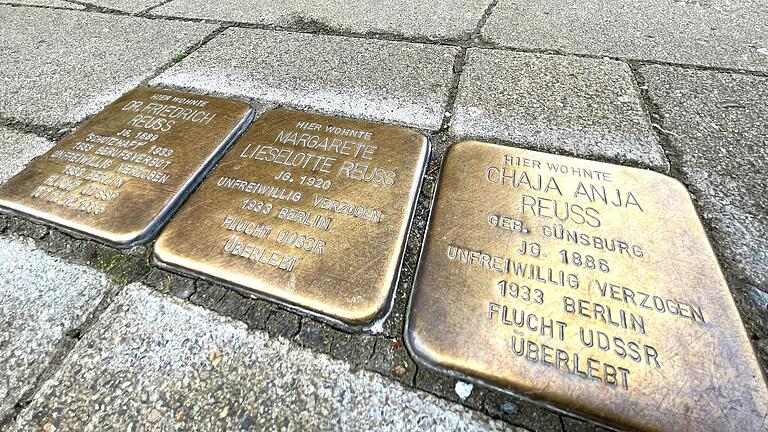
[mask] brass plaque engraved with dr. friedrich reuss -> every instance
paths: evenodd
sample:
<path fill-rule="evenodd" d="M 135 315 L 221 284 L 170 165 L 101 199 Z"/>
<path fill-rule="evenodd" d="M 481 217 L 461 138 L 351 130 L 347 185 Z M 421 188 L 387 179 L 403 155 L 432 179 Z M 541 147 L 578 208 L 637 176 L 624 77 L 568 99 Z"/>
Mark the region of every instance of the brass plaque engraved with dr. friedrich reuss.
<path fill-rule="evenodd" d="M 125 94 L 29 165 L 0 188 L 0 207 L 11 212 L 52 223 L 68 231 L 96 239 L 117 247 L 127 248 L 152 239 L 162 225 L 221 154 L 253 117 L 250 105 L 238 101 L 154 88 L 139 88 Z"/>
<path fill-rule="evenodd" d="M 764 430 L 768 403 L 765 381 L 728 288 L 685 187 L 674 179 L 649 171 L 470 141 L 453 145 L 444 160 L 421 259 L 408 310 L 406 338 L 409 349 L 420 362 L 462 378 L 477 380 L 572 413 L 593 417 L 620 428 L 680 431 Z"/>
<path fill-rule="evenodd" d="M 384 317 L 390 309 L 405 242 L 429 148 L 425 136 L 414 131 L 393 126 L 292 111 L 282 109 L 268 112 L 256 121 L 216 167 L 160 235 L 155 246 L 155 257 L 158 265 L 227 284 L 253 295 L 265 297 L 312 314 L 343 328 L 357 330 L 368 328 Z"/>

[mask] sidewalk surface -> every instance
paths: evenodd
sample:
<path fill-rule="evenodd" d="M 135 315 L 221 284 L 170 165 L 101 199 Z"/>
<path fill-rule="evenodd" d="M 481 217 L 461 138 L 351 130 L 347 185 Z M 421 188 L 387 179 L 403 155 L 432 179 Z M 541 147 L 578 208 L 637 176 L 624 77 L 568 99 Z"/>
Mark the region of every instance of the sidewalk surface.
<path fill-rule="evenodd" d="M 762 0 L 588 0 L 577 2 L 562 0 L 351 0 L 343 2 L 241 0 L 21 1 L 0 2 L 0 184 L 123 92 L 144 84 L 245 99 L 260 113 L 277 106 L 408 126 L 428 134 L 433 148 L 397 290 L 394 310 L 377 335 L 353 335 L 264 301 L 248 299 L 223 287 L 161 271 L 151 264 L 151 245 L 123 252 L 15 217 L 0 215 L 0 431 L 426 430 L 599 431 L 603 427 L 493 390 L 471 385 L 415 365 L 402 345 L 404 314 L 442 155 L 449 144 L 468 138 L 650 169 L 681 179 L 690 192 L 709 235 L 764 370 L 768 364 L 768 5 Z"/>

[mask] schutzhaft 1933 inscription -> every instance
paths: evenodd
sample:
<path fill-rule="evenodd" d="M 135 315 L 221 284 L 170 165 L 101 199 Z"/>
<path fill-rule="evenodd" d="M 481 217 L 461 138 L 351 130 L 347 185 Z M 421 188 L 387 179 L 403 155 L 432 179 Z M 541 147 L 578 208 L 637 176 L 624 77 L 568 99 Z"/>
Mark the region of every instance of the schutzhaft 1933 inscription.
<path fill-rule="evenodd" d="M 409 307 L 406 340 L 411 351 L 422 363 L 496 386 L 619 426 L 643 430 L 763 430 L 768 406 L 765 383 L 730 293 L 685 188 L 673 179 L 648 171 L 475 142 L 454 144 L 444 161 L 422 258 Z"/>
<path fill-rule="evenodd" d="M 371 326 L 388 312 L 420 181 L 428 151 L 428 143 L 422 134 L 399 127 L 284 110 L 274 110 L 258 119 L 219 164 L 161 234 L 155 247 L 155 256 L 159 265 L 213 279 L 315 314 L 341 327 L 358 330 Z"/>
<path fill-rule="evenodd" d="M 72 134 L 61 141 L 0 188 L 0 206 L 12 212 L 51 222 L 65 229 L 103 241 L 118 247 L 129 247 L 151 239 L 163 223 L 251 118 L 251 108 L 244 102 L 152 88 L 140 88 L 127 93 L 95 116 Z"/>

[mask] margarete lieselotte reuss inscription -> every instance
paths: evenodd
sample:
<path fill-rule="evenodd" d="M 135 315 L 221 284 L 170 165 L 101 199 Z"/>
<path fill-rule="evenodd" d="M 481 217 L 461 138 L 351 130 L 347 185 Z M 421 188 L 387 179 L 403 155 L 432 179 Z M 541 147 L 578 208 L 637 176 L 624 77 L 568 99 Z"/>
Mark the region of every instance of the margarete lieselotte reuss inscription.
<path fill-rule="evenodd" d="M 592 417 L 624 429 L 684 431 L 765 430 L 768 404 L 765 381 L 730 293 L 685 187 L 675 180 L 655 172 L 476 142 L 462 142 L 451 147 L 445 156 L 422 256 L 409 305 L 406 344 L 419 362 L 467 379 L 477 380 L 574 413 Z"/>
<path fill-rule="evenodd" d="M 390 309 L 405 242 L 428 152 L 428 142 L 422 134 L 400 127 L 285 110 L 274 110 L 259 118 L 218 165 L 160 235 L 155 248 L 155 257 L 159 265 L 224 283 L 256 296 L 265 297 L 312 314 L 345 329 L 364 330 L 380 322 Z"/>
<path fill-rule="evenodd" d="M 77 235 L 90 237 L 117 247 L 126 248 L 151 240 L 190 191 L 251 119 L 252 111 L 248 104 L 238 101 L 154 88 L 139 88 L 125 94 L 29 165 L 0 188 L 0 208 L 13 213 L 51 223 Z"/>

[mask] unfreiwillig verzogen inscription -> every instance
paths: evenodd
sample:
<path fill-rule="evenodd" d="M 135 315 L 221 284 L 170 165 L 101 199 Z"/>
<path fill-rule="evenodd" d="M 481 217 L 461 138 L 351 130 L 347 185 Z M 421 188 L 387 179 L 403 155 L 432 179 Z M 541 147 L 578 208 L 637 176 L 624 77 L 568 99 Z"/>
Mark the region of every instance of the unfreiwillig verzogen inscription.
<path fill-rule="evenodd" d="M 0 207 L 11 212 L 52 223 L 77 234 L 91 237 L 118 247 L 130 247 L 151 239 L 170 215 L 251 118 L 251 108 L 244 102 L 153 88 L 140 88 L 129 92 L 107 107 L 28 166 L 0 188 Z"/>
<path fill-rule="evenodd" d="M 313 314 L 341 327 L 358 330 L 371 326 L 388 312 L 420 181 L 428 151 L 428 143 L 422 134 L 399 127 L 284 110 L 274 110 L 258 119 L 212 172 L 161 234 L 154 250 L 158 265 L 222 282 L 254 295 L 266 297 Z"/>
<path fill-rule="evenodd" d="M 644 430 L 764 430 L 768 404 L 765 382 L 725 281 L 685 188 L 678 181 L 649 171 L 470 141 L 451 146 L 444 160 L 421 261 L 409 304 L 406 340 L 411 353 L 423 364 L 508 390 L 624 428 Z"/>

